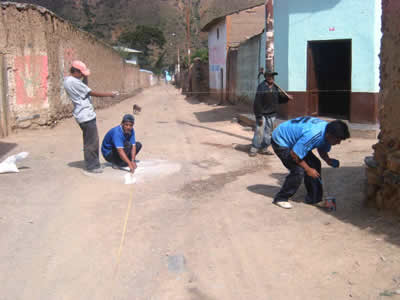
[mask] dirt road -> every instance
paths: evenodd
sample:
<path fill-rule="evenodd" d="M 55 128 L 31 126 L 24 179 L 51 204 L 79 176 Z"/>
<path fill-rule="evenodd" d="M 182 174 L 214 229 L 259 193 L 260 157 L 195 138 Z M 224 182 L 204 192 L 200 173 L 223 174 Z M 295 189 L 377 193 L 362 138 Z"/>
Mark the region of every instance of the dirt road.
<path fill-rule="evenodd" d="M 137 184 L 123 185 L 123 172 L 110 169 L 100 176 L 89 176 L 82 171 L 82 140 L 80 130 L 73 119 L 65 120 L 57 128 L 23 132 L 0 141 L 3 156 L 27 150 L 31 154 L 23 163 L 21 173 L 0 175 L 0 300 L 39 299 L 149 299 L 193 300 L 274 299 L 377 299 L 396 298 L 396 290 L 400 289 L 400 225 L 398 219 L 384 216 L 362 205 L 364 178 L 363 158 L 371 153 L 372 140 L 350 140 L 333 149 L 332 155 L 342 161 L 340 170 L 324 167 L 324 180 L 328 193 L 338 198 L 338 212 L 332 213 L 301 203 L 304 193 L 303 187 L 295 197 L 293 210 L 285 210 L 272 205 L 271 201 L 286 173 L 277 157 L 258 156 L 252 159 L 242 151 L 250 143 L 252 132 L 231 121 L 234 112 L 232 108 L 210 106 L 186 99 L 170 86 L 158 86 L 110 108 L 98 112 L 98 123 L 101 139 L 109 128 L 118 124 L 123 114 L 131 112 L 134 102 L 142 107 L 142 113 L 136 117 L 136 138 L 144 144 L 139 156 L 142 172 L 137 174 Z"/>

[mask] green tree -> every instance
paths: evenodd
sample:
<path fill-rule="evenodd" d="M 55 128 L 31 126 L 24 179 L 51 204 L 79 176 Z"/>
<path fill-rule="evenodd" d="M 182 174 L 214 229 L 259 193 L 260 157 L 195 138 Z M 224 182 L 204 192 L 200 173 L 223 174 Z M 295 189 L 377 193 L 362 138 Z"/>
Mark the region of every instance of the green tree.
<path fill-rule="evenodd" d="M 194 53 L 192 54 L 191 59 L 193 62 L 193 59 L 198 58 L 203 62 L 208 62 L 208 48 L 202 48 L 200 49 L 196 49 Z"/>
<path fill-rule="evenodd" d="M 142 51 L 144 53 L 138 57 L 139 64 L 142 68 L 146 68 L 152 70 L 160 67 L 159 65 L 164 55 L 161 51 L 163 48 L 166 42 L 164 35 L 162 31 L 156 27 L 144 25 L 138 25 L 134 31 L 126 31 L 121 34 L 118 40 L 118 42 L 120 45 Z M 156 66 L 156 62 L 158 65 Z"/>

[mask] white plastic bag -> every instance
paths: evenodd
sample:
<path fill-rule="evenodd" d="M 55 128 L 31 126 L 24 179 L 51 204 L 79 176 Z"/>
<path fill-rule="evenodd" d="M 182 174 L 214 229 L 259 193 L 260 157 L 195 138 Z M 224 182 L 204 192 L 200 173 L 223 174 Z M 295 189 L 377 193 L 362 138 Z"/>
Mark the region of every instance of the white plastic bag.
<path fill-rule="evenodd" d="M 17 162 L 19 162 L 27 157 L 30 154 L 27 152 L 19 152 L 21 153 L 7 157 L 4 161 L 0 163 L 0 174 L 3 173 L 18 173 L 19 171 L 16 165 Z"/>

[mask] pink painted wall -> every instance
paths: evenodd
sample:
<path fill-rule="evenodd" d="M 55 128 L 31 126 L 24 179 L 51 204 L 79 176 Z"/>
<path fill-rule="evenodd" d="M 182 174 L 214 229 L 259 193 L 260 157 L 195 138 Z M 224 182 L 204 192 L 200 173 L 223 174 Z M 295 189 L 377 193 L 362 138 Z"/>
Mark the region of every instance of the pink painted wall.
<path fill-rule="evenodd" d="M 17 56 L 14 63 L 15 69 L 16 95 L 16 103 L 19 105 L 24 105 L 28 104 L 33 105 L 48 103 L 47 93 L 48 87 L 48 59 L 46 55 L 35 55 L 33 56 Z"/>
<path fill-rule="evenodd" d="M 91 70 L 89 85 L 93 90 L 100 91 L 120 90 L 125 96 L 118 99 L 99 98 L 93 97 L 93 103 L 97 109 L 109 106 L 121 101 L 138 90 L 149 86 L 151 74 L 147 73 L 141 74 L 138 66 L 125 63 L 124 59 L 110 46 L 98 40 L 92 35 L 78 29 L 66 21 L 59 18 L 48 10 L 29 4 L 22 4 L 10 2 L 0 2 L 0 53 L 4 54 L 7 79 L 7 99 L 9 132 L 13 128 L 27 128 L 53 124 L 57 120 L 72 116 L 72 104 L 63 87 L 63 80 L 69 73 L 72 61 L 78 59 L 84 61 Z M 28 119 L 39 114 L 40 118 Z"/>

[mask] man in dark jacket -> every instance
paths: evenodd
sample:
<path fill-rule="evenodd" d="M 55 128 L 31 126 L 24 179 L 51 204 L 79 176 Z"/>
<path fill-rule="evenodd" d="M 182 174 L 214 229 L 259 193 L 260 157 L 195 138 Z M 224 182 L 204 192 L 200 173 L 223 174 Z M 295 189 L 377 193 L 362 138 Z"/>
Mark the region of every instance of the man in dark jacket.
<path fill-rule="evenodd" d="M 274 76 L 279 74 L 271 71 L 267 71 L 264 73 L 265 81 L 259 84 L 257 90 L 253 106 L 253 108 L 256 120 L 256 127 L 251 147 L 249 152 L 249 156 L 256 156 L 258 152 L 269 155 L 273 155 L 273 153 L 267 149 L 271 144 L 271 136 L 274 126 L 279 104 L 285 103 L 289 100 L 293 100 L 292 96 L 285 93 L 276 86 L 274 82 Z"/>

